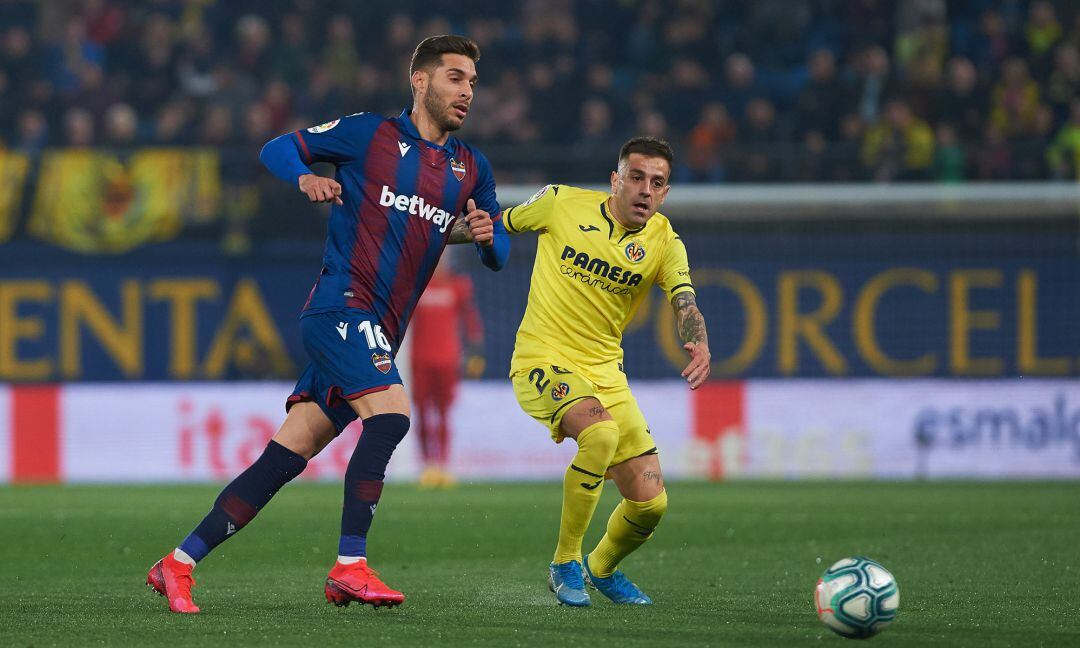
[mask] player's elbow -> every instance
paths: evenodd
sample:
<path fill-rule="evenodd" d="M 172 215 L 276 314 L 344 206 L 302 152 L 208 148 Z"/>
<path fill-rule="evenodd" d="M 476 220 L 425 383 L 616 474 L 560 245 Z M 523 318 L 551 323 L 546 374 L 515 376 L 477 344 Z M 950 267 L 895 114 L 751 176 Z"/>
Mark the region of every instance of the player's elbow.
<path fill-rule="evenodd" d="M 280 157 L 281 149 L 281 137 L 266 142 L 259 152 L 259 161 L 267 168 L 272 168 L 274 160 Z"/>

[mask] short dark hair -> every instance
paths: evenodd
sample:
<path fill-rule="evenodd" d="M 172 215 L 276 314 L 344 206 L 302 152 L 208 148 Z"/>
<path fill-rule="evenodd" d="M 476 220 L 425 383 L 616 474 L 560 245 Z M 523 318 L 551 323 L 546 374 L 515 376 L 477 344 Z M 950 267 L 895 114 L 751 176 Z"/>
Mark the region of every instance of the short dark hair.
<path fill-rule="evenodd" d="M 673 151 L 669 143 L 663 139 L 647 136 L 633 137 L 621 147 L 619 155 L 619 163 L 620 165 L 629 158 L 630 154 L 637 153 L 650 157 L 662 157 L 668 162 L 669 166 L 673 166 Z"/>
<path fill-rule="evenodd" d="M 442 54 L 458 54 L 466 56 L 475 62 L 480 60 L 480 49 L 477 43 L 470 38 L 458 35 L 440 35 L 427 38 L 420 42 L 415 49 L 410 62 L 410 76 L 419 69 L 425 69 L 433 65 L 438 66 L 441 62 Z"/>

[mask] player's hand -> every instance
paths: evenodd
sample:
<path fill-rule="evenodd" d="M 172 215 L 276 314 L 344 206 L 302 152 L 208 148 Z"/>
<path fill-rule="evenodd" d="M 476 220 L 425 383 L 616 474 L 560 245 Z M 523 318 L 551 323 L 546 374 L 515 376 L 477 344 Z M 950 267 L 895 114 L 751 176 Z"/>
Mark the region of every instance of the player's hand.
<path fill-rule="evenodd" d="M 473 379 L 477 379 L 482 377 L 486 366 L 486 362 L 484 356 L 479 354 L 469 354 L 466 359 L 465 364 L 465 371 L 466 377 Z"/>
<path fill-rule="evenodd" d="M 711 355 L 707 343 L 696 343 L 690 342 L 683 345 L 684 351 L 685 349 L 691 359 L 689 363 L 681 373 L 681 376 L 687 379 L 691 389 L 696 389 L 704 383 L 709 376 L 711 371 Z"/>
<path fill-rule="evenodd" d="M 342 190 L 341 185 L 333 179 L 312 174 L 306 174 L 299 177 L 298 182 L 300 191 L 306 195 L 312 203 L 326 203 L 331 202 L 337 205 L 344 205 L 341 198 Z"/>
<path fill-rule="evenodd" d="M 470 198 L 467 203 L 467 213 L 465 217 L 467 223 L 474 242 L 486 246 L 491 246 L 493 243 L 493 222 L 489 213 L 483 210 L 477 209 L 475 200 Z"/>

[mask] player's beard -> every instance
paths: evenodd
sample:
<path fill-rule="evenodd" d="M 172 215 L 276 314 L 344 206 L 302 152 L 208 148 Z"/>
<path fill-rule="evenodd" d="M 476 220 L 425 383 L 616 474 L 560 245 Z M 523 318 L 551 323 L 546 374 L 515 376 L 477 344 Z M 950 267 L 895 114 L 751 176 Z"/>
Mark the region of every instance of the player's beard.
<path fill-rule="evenodd" d="M 430 92 L 425 95 L 424 102 L 424 107 L 427 112 L 435 122 L 437 126 L 445 132 L 452 132 L 460 129 L 463 123 L 456 123 L 452 121 L 448 115 L 448 111 L 452 109 L 452 104 L 444 104 L 435 92 Z"/>

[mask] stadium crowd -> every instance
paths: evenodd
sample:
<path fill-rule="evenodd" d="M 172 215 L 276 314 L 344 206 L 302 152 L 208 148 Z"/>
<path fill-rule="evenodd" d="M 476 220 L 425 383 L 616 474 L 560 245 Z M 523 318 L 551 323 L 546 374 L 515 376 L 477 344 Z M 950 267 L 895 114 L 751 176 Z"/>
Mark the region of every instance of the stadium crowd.
<path fill-rule="evenodd" d="M 276 134 L 361 110 L 395 113 L 409 103 L 406 73 L 411 48 L 424 36 L 449 32 L 466 33 L 482 45 L 481 84 L 465 136 L 486 149 L 502 181 L 592 180 L 610 165 L 610 155 L 630 133 L 663 136 L 675 144 L 679 162 L 675 180 L 692 182 L 1019 179 L 1075 177 L 1080 148 L 1080 5 L 1046 0 L 757 0 L 753 2 L 552 0 L 503 3 L 440 0 L 367 3 L 302 0 L 153 0 L 137 3 L 103 0 L 47 2 L 1 0 L 0 5 L 0 146 L 29 155 L 54 146 L 210 145 L 226 151 L 224 169 L 235 176 L 258 173 L 252 150 Z"/>

